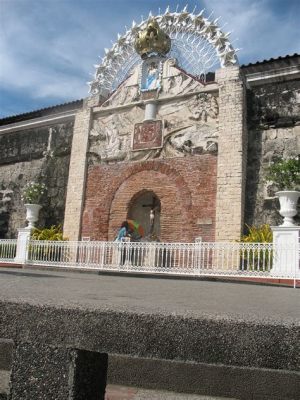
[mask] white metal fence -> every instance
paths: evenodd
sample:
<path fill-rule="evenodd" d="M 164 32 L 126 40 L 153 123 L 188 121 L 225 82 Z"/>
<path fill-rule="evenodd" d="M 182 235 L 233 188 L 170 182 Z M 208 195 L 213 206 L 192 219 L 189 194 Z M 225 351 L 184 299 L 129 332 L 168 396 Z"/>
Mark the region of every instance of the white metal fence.
<path fill-rule="evenodd" d="M 299 260 L 299 245 L 280 247 L 270 243 L 214 243 L 198 241 L 194 243 L 119 242 L 84 241 L 80 242 L 70 241 L 41 241 L 29 240 L 27 247 L 27 264 L 90 269 L 106 271 L 116 271 L 199 276 L 262 277 L 300 279 Z M 16 253 L 16 240 L 0 240 L 0 261 L 12 262 Z"/>
<path fill-rule="evenodd" d="M 125 242 L 107 242 L 87 241 L 77 242 L 66 241 L 60 242 L 30 241 L 27 262 L 31 264 L 63 266 L 111 271 L 122 271 L 146 273 L 155 273 L 199 276 L 212 275 L 216 276 L 273 277 L 297 278 L 299 274 L 299 246 L 275 247 L 272 243 L 268 244 L 258 243 L 253 244 L 241 243 L 213 243 L 207 242 L 185 243 Z"/>
<path fill-rule="evenodd" d="M 1 239 L 0 242 L 0 260 L 1 262 L 10 263 L 14 262 L 14 259 L 16 255 L 17 241 L 16 239 Z"/>

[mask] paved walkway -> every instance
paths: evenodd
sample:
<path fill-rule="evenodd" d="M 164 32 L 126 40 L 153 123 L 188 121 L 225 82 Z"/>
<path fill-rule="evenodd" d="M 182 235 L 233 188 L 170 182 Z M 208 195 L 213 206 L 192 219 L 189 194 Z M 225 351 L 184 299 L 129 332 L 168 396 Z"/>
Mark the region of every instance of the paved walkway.
<path fill-rule="evenodd" d="M 125 310 L 140 313 L 157 313 L 198 317 L 209 316 L 216 318 L 241 318 L 247 320 L 278 322 L 295 322 L 300 320 L 300 311 L 299 307 L 300 291 L 296 289 L 283 287 L 274 287 L 250 284 L 173 279 L 150 278 L 122 276 L 111 276 L 72 272 L 32 270 L 16 270 L 0 268 L 0 300 L 43 305 L 54 305 L 80 308 L 97 309 Z"/>
<path fill-rule="evenodd" d="M 300 297 L 300 290 L 291 288 L 266 286 L 243 283 L 215 282 L 200 280 L 172 279 L 164 279 L 156 277 L 140 277 L 100 275 L 93 273 L 79 273 L 73 272 L 0 268 L 0 301 L 34 305 L 76 309 L 76 312 L 88 310 L 103 311 L 109 310 L 116 311 L 124 311 L 124 315 L 132 312 L 149 316 L 179 316 L 199 318 L 200 323 L 203 318 L 211 319 L 212 323 L 216 320 L 229 320 L 229 327 L 239 321 L 243 322 L 250 321 L 255 322 L 254 327 L 260 325 L 268 328 L 269 323 L 275 330 L 277 325 L 288 331 L 300 321 L 299 301 Z M 109 386 L 106 400 L 180 400 L 216 400 L 220 398 L 195 395 L 174 393 L 157 390 L 153 391 L 136 388 Z M 2 375 L 3 380 L 2 385 L 7 386 L 7 376 Z M 229 391 L 231 397 L 236 393 Z M 214 390 L 209 393 L 220 393 Z"/>

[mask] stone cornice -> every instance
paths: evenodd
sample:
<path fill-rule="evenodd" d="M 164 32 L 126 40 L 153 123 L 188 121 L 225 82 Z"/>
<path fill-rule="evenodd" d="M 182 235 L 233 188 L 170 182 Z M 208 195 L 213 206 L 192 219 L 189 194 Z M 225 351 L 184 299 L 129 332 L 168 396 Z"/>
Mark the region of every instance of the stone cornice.
<path fill-rule="evenodd" d="M 0 127 L 0 134 L 23 130 L 31 128 L 35 128 L 47 125 L 68 122 L 74 120 L 76 114 L 79 109 L 73 109 L 75 110 L 70 110 L 66 112 L 60 113 L 55 114 L 33 119 L 8 124 Z"/>
<path fill-rule="evenodd" d="M 161 97 L 150 101 L 154 101 L 159 104 L 164 103 L 168 101 L 180 100 L 185 98 L 192 97 L 199 94 L 204 93 L 218 92 L 219 86 L 215 83 L 213 83 L 208 85 L 197 91 L 177 95 Z M 143 106 L 149 102 L 148 100 L 143 100 L 129 103 L 117 106 L 105 107 L 98 106 L 93 108 L 93 113 L 97 114 L 101 114 L 122 110 L 129 108 Z"/>
<path fill-rule="evenodd" d="M 300 65 L 295 65 L 282 68 L 276 68 L 271 70 L 261 71 L 259 72 L 246 74 L 246 81 L 249 86 L 255 86 L 267 83 L 277 82 L 279 81 L 290 80 L 300 78 Z"/>

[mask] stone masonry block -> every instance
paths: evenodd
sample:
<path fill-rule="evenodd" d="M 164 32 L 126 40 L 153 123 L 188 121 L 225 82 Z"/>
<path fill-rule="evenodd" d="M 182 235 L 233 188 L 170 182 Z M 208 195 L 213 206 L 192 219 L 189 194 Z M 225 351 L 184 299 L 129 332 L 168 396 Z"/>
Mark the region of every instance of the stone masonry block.
<path fill-rule="evenodd" d="M 90 108 L 86 108 L 77 113 L 74 126 L 74 132 L 70 164 L 68 186 L 65 215 L 64 230 L 64 235 L 71 240 L 79 240 L 81 215 L 83 203 L 86 174 L 86 156 L 88 145 L 88 137 L 91 121 L 92 111 Z M 75 192 L 77 195 L 73 196 Z"/>
<path fill-rule="evenodd" d="M 245 139 L 245 120 L 244 116 L 245 104 L 245 91 L 242 79 L 241 80 L 239 67 L 235 66 L 221 69 L 216 72 L 216 81 L 220 84 L 219 105 L 219 124 L 220 128 L 218 145 L 219 145 L 217 178 L 217 187 L 216 228 L 216 236 L 217 240 L 232 240 L 239 239 L 243 223 L 243 209 L 242 205 L 245 185 L 245 161 L 244 156 L 247 152 L 247 143 Z"/>

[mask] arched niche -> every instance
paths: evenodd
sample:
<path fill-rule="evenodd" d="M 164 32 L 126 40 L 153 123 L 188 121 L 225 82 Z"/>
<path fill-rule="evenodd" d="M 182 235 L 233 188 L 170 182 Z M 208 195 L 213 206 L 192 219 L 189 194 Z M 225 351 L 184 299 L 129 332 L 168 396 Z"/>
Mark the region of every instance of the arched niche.
<path fill-rule="evenodd" d="M 145 232 L 145 237 L 152 238 L 160 238 L 160 226 L 161 204 L 159 197 L 152 191 L 148 190 L 143 190 L 133 196 L 129 204 L 128 211 L 128 218 L 139 222 L 142 226 Z M 152 219 L 150 215 L 150 214 L 152 214 Z"/>

